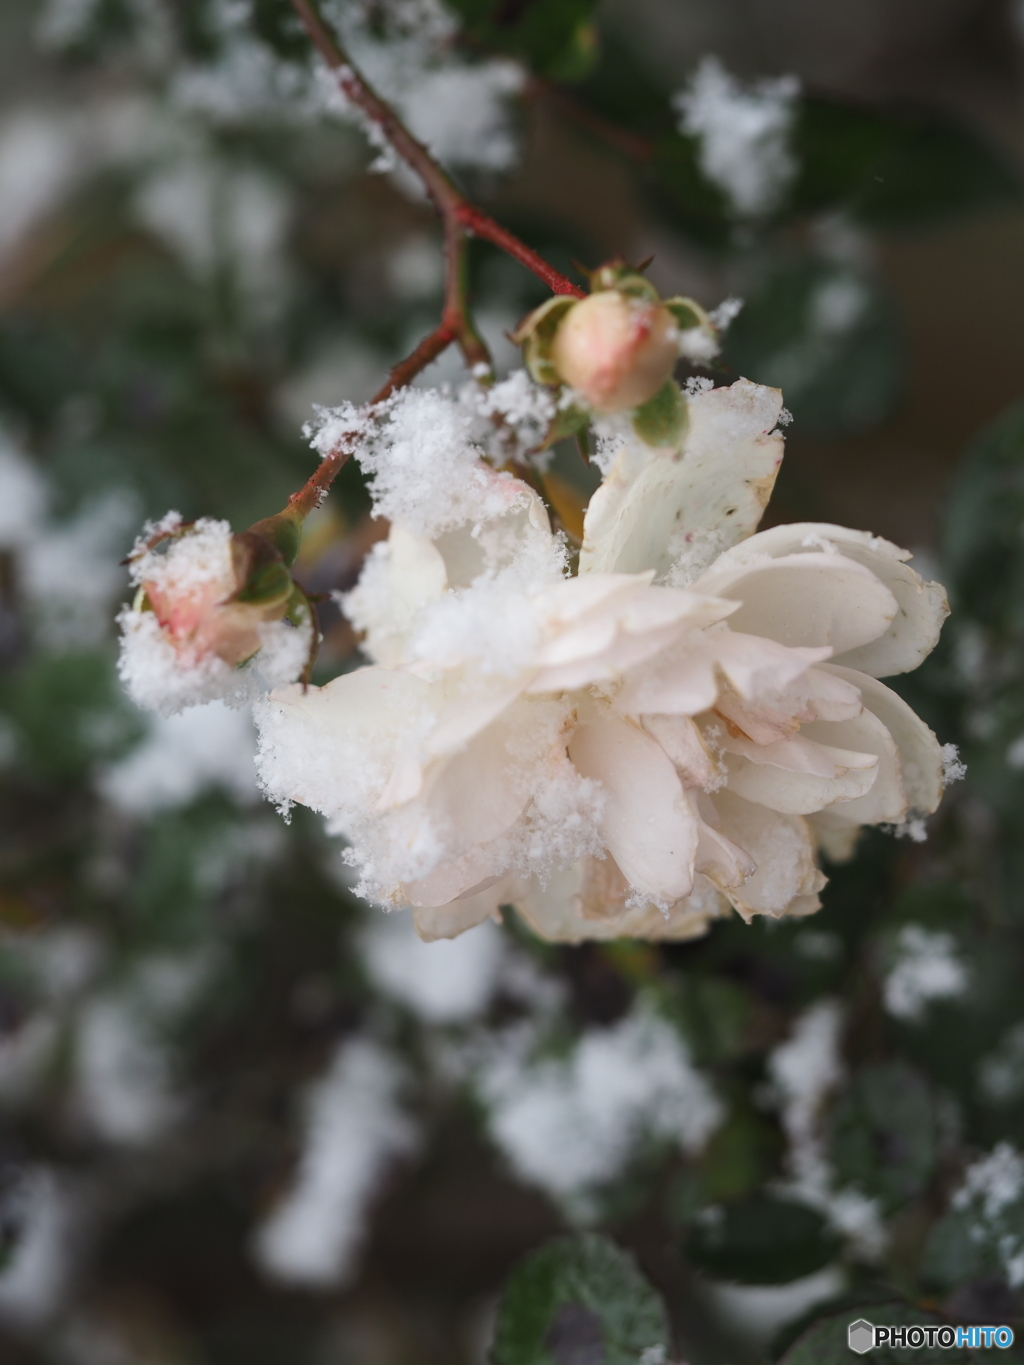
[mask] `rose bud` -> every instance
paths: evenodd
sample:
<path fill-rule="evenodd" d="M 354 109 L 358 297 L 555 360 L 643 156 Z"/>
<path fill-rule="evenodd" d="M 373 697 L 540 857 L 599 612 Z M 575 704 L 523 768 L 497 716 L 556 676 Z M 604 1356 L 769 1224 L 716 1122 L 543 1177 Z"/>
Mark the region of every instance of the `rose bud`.
<path fill-rule="evenodd" d="M 273 681 L 289 681 L 301 672 L 316 639 L 309 600 L 293 581 L 288 566 L 295 535 L 285 516 L 271 519 L 234 535 L 228 523 L 205 518 L 188 525 L 172 514 L 150 530 L 148 539 L 139 542 L 128 562 L 137 591 L 134 604 L 121 613 L 122 636 L 121 677 L 138 705 L 167 714 L 218 697 L 241 697 L 250 686 L 237 670 L 258 655 L 260 671 Z"/>
<path fill-rule="evenodd" d="M 578 392 L 596 412 L 610 412 L 638 407 L 654 396 L 671 375 L 679 356 L 676 321 L 662 302 L 630 296 L 615 288 L 595 292 L 570 309 L 556 330 L 551 347 L 551 361 L 563 381 Z"/>

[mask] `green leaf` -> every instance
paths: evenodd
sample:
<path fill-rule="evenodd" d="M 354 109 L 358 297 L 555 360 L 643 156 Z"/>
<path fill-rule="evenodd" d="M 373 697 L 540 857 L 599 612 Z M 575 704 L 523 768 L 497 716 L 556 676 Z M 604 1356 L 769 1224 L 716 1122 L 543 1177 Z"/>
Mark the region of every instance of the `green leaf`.
<path fill-rule="evenodd" d="M 782 389 L 786 403 L 801 427 L 830 434 L 876 427 L 890 415 L 902 393 L 905 367 L 903 342 L 894 307 L 872 280 L 846 267 L 813 261 L 784 267 L 768 277 L 750 297 L 729 330 L 723 349 L 724 362 L 748 379 Z"/>
<path fill-rule="evenodd" d="M 832 1117 L 831 1153 L 840 1185 L 850 1185 L 879 1200 L 887 1210 L 893 1210 L 922 1191 L 932 1175 L 936 1160 L 935 1110 L 926 1084 L 921 1075 L 900 1061 L 867 1066 L 854 1079 Z"/>
<path fill-rule="evenodd" d="M 668 380 L 653 397 L 634 411 L 632 421 L 634 431 L 648 445 L 654 447 L 679 447 L 688 426 L 687 401 L 674 381 Z"/>
<path fill-rule="evenodd" d="M 747 1284 L 781 1284 L 807 1276 L 831 1262 L 840 1248 L 837 1239 L 829 1232 L 823 1216 L 808 1206 L 758 1193 L 744 1200 L 711 1208 L 694 1224 L 686 1244 L 686 1255 L 699 1269 L 716 1278 Z"/>
<path fill-rule="evenodd" d="M 974 440 L 962 460 L 952 486 L 948 505 L 944 560 L 953 572 L 958 604 L 981 622 L 1024 634 L 1024 553 L 1019 530 L 1024 520 L 1024 401 L 1010 407 Z"/>
<path fill-rule="evenodd" d="M 693 240 L 707 247 L 724 248 L 732 241 L 733 221 L 729 200 L 723 191 L 705 176 L 699 165 L 700 144 L 696 138 L 678 133 L 668 133 L 655 141 L 651 162 L 651 171 L 659 197 L 668 215 L 677 227 Z"/>
<path fill-rule="evenodd" d="M 803 97 L 792 142 L 801 168 L 790 199 L 793 211 L 817 211 L 843 206 L 862 221 L 879 227 L 915 226 L 995 203 L 1013 203 L 1020 198 L 1020 183 L 986 140 L 948 117 L 930 112 L 872 109 L 818 97 Z"/>
<path fill-rule="evenodd" d="M 636 1365 L 639 1355 L 650 1346 L 668 1346 L 668 1322 L 662 1301 L 638 1270 L 632 1257 L 607 1238 L 592 1233 L 553 1241 L 521 1263 L 508 1282 L 501 1302 L 492 1354 L 493 1365 Z"/>

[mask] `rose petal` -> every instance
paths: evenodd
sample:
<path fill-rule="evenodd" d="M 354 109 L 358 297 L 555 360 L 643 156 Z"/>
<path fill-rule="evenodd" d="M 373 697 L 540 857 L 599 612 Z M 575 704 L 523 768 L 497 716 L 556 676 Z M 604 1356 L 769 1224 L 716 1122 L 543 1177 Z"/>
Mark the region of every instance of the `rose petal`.
<path fill-rule="evenodd" d="M 783 404 L 780 392 L 741 379 L 735 384 L 688 398 L 689 425 L 680 450 L 654 450 L 638 440 L 629 440 L 591 500 L 584 521 L 584 540 L 580 555 L 580 574 L 653 568 L 661 579 L 683 555 L 690 563 L 694 578 L 719 551 L 750 534 L 758 523 L 771 492 L 783 452 L 782 436 L 775 431 Z"/>
<path fill-rule="evenodd" d="M 846 652 L 877 638 L 887 631 L 900 609 L 894 595 L 869 569 L 839 554 L 805 553 L 747 563 L 728 563 L 724 555 L 695 586 L 703 593 L 739 600 L 742 604 L 729 623 L 735 631 L 768 637 L 788 646 L 830 646 L 835 653 Z"/>
<path fill-rule="evenodd" d="M 830 753 L 838 758 L 842 754 L 847 760 L 847 766 L 837 766 L 832 776 L 796 771 L 767 763 L 753 762 L 734 753 L 727 756 L 726 763 L 729 774 L 728 785 L 730 789 L 746 799 L 788 814 L 806 815 L 843 801 L 864 796 L 875 782 L 878 756 L 831 749 Z M 781 749 L 788 741 L 778 741 L 768 748 Z M 750 745 L 753 750 L 760 746 Z"/>
<path fill-rule="evenodd" d="M 697 873 L 691 893 L 664 911 L 652 904 L 626 908 L 629 887 L 612 859 L 587 858 L 542 884 L 535 880 L 513 903 L 536 934 L 550 941 L 576 943 L 588 940 L 608 941 L 623 937 L 681 942 L 703 935 L 712 919 L 729 913 L 729 905 L 707 878 Z"/>
<path fill-rule="evenodd" d="M 440 761 L 430 772 L 421 801 L 432 823 L 439 830 L 451 854 L 459 855 L 474 846 L 487 844 L 506 830 L 519 817 L 530 795 L 509 779 L 511 762 L 508 747 L 511 729 L 503 717 L 473 738 L 464 749 Z"/>
<path fill-rule="evenodd" d="M 839 722 L 813 721 L 801 727 L 801 733 L 806 737 L 829 745 L 864 753 L 875 753 L 879 759 L 875 780 L 866 795 L 834 804 L 828 808 L 845 821 L 868 824 L 902 821 L 906 816 L 909 802 L 896 743 L 883 723 L 866 705 L 859 716 Z"/>
<path fill-rule="evenodd" d="M 688 795 L 695 817 L 698 821 L 698 844 L 695 865 L 696 871 L 706 876 L 722 890 L 733 889 L 743 885 L 756 871 L 755 863 L 748 853 L 726 837 L 719 827 L 720 820 L 712 800 L 692 790 Z"/>
<path fill-rule="evenodd" d="M 840 720 L 857 716 L 862 708 L 859 691 L 848 683 L 823 671 L 820 667 L 812 667 L 780 691 L 757 695 L 750 700 L 744 700 L 728 685 L 721 690 L 714 708 L 738 730 L 758 745 L 766 745 L 789 738 L 801 724 L 816 720 Z"/>
<path fill-rule="evenodd" d="M 827 881 L 814 862 L 814 845 L 807 825 L 800 817 L 780 813 L 747 801 L 726 789 L 715 794 L 713 800 L 726 836 L 744 850 L 756 862 L 756 872 L 739 888 L 726 891 L 727 896 L 740 915 L 748 921 L 755 913 L 777 917 L 788 913 L 809 914 L 819 905 L 817 894 Z"/>
<path fill-rule="evenodd" d="M 518 887 L 515 878 L 505 877 L 496 881 L 489 887 L 474 894 L 463 896 L 439 907 L 415 907 L 414 920 L 417 933 L 421 939 L 427 942 L 453 938 L 489 918 L 500 919 L 500 907 L 514 902 Z"/>
<path fill-rule="evenodd" d="M 941 746 L 936 736 L 906 702 L 884 684 L 848 667 L 830 664 L 823 666 L 826 671 L 858 688 L 864 704 L 884 725 L 895 742 L 899 753 L 901 773 L 910 808 L 929 815 L 939 806 L 943 791 Z"/>
<path fill-rule="evenodd" d="M 429 721 L 430 685 L 411 674 L 369 666 L 338 677 L 320 688 L 294 684 L 275 690 L 257 711 L 261 732 L 260 774 L 269 794 L 276 798 L 300 802 L 329 816 L 354 803 L 374 808 L 399 770 L 416 759 L 416 732 Z M 406 770 L 402 782 L 415 788 Z"/>
<path fill-rule="evenodd" d="M 641 722 L 644 728 L 659 744 L 676 768 L 685 786 L 708 786 L 720 777 L 719 767 L 705 744 L 700 731 L 690 717 L 674 715 L 645 715 Z"/>
<path fill-rule="evenodd" d="M 715 568 L 754 562 L 764 554 L 776 558 L 799 553 L 837 552 L 869 569 L 892 593 L 900 608 L 887 630 L 873 641 L 851 649 L 836 661 L 879 678 L 916 669 L 934 647 L 949 609 L 945 591 L 937 582 L 927 582 L 904 562 L 911 554 L 879 536 L 827 523 L 795 523 L 760 532 L 722 557 Z"/>
<path fill-rule="evenodd" d="M 696 824 L 674 767 L 659 745 L 637 725 L 609 714 L 605 719 L 579 725 L 569 745 L 569 755 L 581 775 L 601 781 L 607 794 L 602 824 L 603 839 L 627 879 L 636 890 L 663 904 L 675 901 L 691 892 L 697 837 Z"/>

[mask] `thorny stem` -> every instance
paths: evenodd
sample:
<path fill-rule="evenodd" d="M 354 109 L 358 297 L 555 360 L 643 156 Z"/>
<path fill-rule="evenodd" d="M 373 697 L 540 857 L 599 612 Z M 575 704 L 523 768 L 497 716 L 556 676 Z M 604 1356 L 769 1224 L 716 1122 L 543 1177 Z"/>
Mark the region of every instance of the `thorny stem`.
<path fill-rule="evenodd" d="M 556 293 L 582 297 L 583 291 L 463 195 L 449 175 L 407 128 L 392 108 L 378 95 L 352 63 L 333 33 L 328 29 L 313 0 L 291 0 L 294 7 L 313 44 L 336 77 L 344 96 L 366 116 L 377 133 L 419 178 L 442 219 L 445 231 L 447 280 L 444 322 L 451 328 L 469 366 L 490 362 L 486 349 L 469 316 L 465 282 L 465 249 L 469 235 L 488 240 L 524 265 Z"/>
<path fill-rule="evenodd" d="M 366 116 L 376 133 L 419 178 L 443 221 L 445 238 L 445 297 L 441 323 L 409 355 L 392 369 L 388 381 L 371 401 L 370 407 L 382 402 L 423 370 L 455 341 L 469 369 L 494 373 L 490 354 L 472 319 L 468 299 L 466 250 L 471 235 L 490 241 L 529 269 L 555 293 L 583 297 L 585 293 L 513 234 L 464 197 L 451 178 L 357 70 L 319 13 L 315 0 L 291 0 L 310 39 L 338 81 L 344 96 Z M 303 518 L 320 503 L 352 451 L 344 436 L 325 458 L 301 490 L 289 499 L 289 510 Z"/>
<path fill-rule="evenodd" d="M 388 380 L 369 402 L 371 407 L 384 402 L 396 390 L 405 385 L 447 349 L 456 338 L 456 333 L 446 319 L 421 341 L 409 356 L 399 362 L 391 369 Z M 289 498 L 289 509 L 303 518 L 318 506 L 332 484 L 334 479 L 351 454 L 351 449 L 343 437 L 328 454 L 300 490 Z"/>

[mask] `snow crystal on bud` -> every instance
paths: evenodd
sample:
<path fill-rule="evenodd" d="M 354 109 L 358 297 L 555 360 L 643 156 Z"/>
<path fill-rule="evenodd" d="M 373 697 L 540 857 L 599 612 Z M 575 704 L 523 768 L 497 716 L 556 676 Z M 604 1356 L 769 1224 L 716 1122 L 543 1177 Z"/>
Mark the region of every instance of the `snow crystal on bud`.
<path fill-rule="evenodd" d="M 243 705 L 250 699 L 251 675 L 239 671 L 213 654 L 196 660 L 187 666 L 161 629 L 155 615 L 126 606 L 116 619 L 122 630 L 121 652 L 118 667 L 121 682 L 132 701 L 139 707 L 166 717 L 188 708 L 221 698 L 233 705 Z"/>
<path fill-rule="evenodd" d="M 230 524 L 224 521 L 202 518 L 180 536 L 147 549 L 155 537 L 177 532 L 183 523 L 179 514 L 171 511 L 158 523 L 148 523 L 136 544 L 129 571 L 133 585 L 145 590 L 147 602 L 126 606 L 117 617 L 123 635 L 118 671 L 128 695 L 141 708 L 167 717 L 189 707 L 221 698 L 232 705 L 245 705 L 267 685 L 273 686 L 294 680 L 301 672 L 309 651 L 309 628 L 297 629 L 283 620 L 259 620 L 261 608 L 247 604 L 225 608 L 224 603 L 236 589 Z"/>
<path fill-rule="evenodd" d="M 700 169 L 727 194 L 734 211 L 741 216 L 759 216 L 775 208 L 798 169 L 789 144 L 799 86 L 794 76 L 759 80 L 746 89 L 713 57 L 704 58 L 687 89 L 679 92 L 672 101 L 680 118 L 680 131 L 700 139 Z"/>

